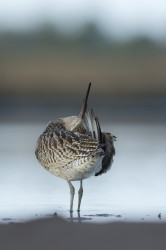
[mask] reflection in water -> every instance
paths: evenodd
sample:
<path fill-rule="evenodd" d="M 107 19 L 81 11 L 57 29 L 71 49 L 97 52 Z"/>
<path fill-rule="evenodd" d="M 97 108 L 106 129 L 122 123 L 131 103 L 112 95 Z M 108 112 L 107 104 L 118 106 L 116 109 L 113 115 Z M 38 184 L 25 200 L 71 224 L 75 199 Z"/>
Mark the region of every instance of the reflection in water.
<path fill-rule="evenodd" d="M 111 220 L 111 216 L 113 218 L 122 218 L 122 215 L 118 214 L 117 215 L 115 214 L 100 214 L 102 213 L 97 214 L 93 213 L 95 214 L 88 214 L 82 213 L 78 211 L 75 213 L 74 213 L 70 211 L 66 211 L 66 219 L 71 222 L 76 222 L 81 223 L 81 222 L 93 220 L 96 221 L 97 218 L 104 218 L 104 219 L 109 217 Z M 47 215 L 50 217 L 54 217 L 61 216 L 61 213 L 56 213 L 56 212 L 52 215 Z"/>
<path fill-rule="evenodd" d="M 80 222 L 88 220 L 88 221 L 94 219 L 94 221 L 95 221 L 97 217 L 104 217 L 104 218 L 108 217 L 112 217 L 121 218 L 122 216 L 123 215 L 107 214 L 89 214 L 85 215 L 85 214 L 81 216 L 81 212 L 78 212 L 77 210 L 77 216 L 74 217 L 73 214 L 73 212 L 70 212 L 70 217 L 66 219 L 70 221 L 70 222 L 74 222 L 76 221 Z"/>
<path fill-rule="evenodd" d="M 83 217 L 81 216 L 79 211 L 77 211 L 77 216 L 74 217 L 73 214 L 73 212 L 68 212 L 70 213 L 70 217 L 66 219 L 69 220 L 71 222 L 76 222 L 81 223 L 83 221 L 88 220 L 88 221 L 92 219 L 90 218 Z"/>

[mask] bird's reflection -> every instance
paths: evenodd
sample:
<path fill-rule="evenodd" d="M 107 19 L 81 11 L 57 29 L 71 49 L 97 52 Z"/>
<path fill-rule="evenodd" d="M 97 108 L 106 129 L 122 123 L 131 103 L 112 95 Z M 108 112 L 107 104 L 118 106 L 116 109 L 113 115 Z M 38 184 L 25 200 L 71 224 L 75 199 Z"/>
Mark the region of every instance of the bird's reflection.
<path fill-rule="evenodd" d="M 78 216 L 74 217 L 73 212 L 69 211 L 70 215 L 70 217 L 66 219 L 73 223 L 74 222 L 82 223 L 82 222 L 86 220 L 90 220 L 93 218 L 89 218 L 81 216 L 80 211 L 77 211 L 77 215 Z"/>

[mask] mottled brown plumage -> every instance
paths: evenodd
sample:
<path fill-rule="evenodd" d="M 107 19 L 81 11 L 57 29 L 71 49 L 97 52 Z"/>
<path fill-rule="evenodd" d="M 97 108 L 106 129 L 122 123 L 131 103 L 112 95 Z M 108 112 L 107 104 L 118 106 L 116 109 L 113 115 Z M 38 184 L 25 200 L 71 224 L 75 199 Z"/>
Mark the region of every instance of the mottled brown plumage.
<path fill-rule="evenodd" d="M 49 123 L 45 130 L 40 136 L 38 140 L 35 153 L 37 158 L 41 165 L 54 175 L 67 180 L 69 185 L 71 194 L 70 211 L 73 209 L 74 188 L 70 181 L 79 180 L 81 184 L 79 191 L 79 195 L 78 210 L 80 210 L 81 199 L 83 193 L 82 180 L 93 175 L 97 176 L 107 172 L 110 169 L 115 153 L 114 143 L 115 137 L 108 133 L 101 132 L 100 125 L 98 119 L 94 114 L 93 109 L 89 110 L 87 106 L 87 102 L 91 84 L 89 84 L 88 90 L 79 116 L 73 116 L 64 118 L 60 118 Z"/>

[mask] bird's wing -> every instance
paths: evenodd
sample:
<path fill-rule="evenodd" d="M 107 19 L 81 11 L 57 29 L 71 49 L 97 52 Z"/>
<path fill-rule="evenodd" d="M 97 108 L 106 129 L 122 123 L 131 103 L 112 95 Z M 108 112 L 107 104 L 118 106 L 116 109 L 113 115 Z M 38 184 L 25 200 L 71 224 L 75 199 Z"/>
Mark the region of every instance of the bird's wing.
<path fill-rule="evenodd" d="M 91 81 L 88 86 L 88 88 L 85 97 L 83 101 L 83 104 L 81 108 L 81 113 L 80 111 L 79 117 L 84 121 L 86 128 L 87 131 L 91 137 L 95 139 L 100 143 L 101 143 L 102 139 L 102 135 L 99 122 L 97 117 L 95 115 L 92 109 L 89 109 L 87 104 L 90 90 L 91 86 Z"/>
<path fill-rule="evenodd" d="M 99 142 L 101 145 L 102 141 L 102 135 L 100 125 L 98 119 L 95 115 L 92 109 L 87 108 L 87 109 L 84 116 L 84 120 L 86 128 L 90 134 L 92 138 L 93 138 Z"/>
<path fill-rule="evenodd" d="M 88 106 L 86 110 L 84 113 L 84 117 L 83 117 L 86 128 L 91 137 L 98 141 L 98 142 L 103 150 L 105 155 L 103 158 L 102 163 L 102 167 L 101 169 L 98 173 L 94 174 L 97 176 L 107 172 L 110 168 L 112 164 L 113 160 L 113 156 L 115 155 L 115 150 L 114 143 L 115 137 L 111 135 L 113 134 L 102 132 L 101 131 L 100 125 L 97 117 L 94 113 L 92 109 L 88 109 Z"/>
<path fill-rule="evenodd" d="M 72 161 L 73 161 L 79 157 L 87 157 L 91 155 L 101 154 L 104 152 L 103 151 L 100 147 L 98 141 L 86 135 L 64 130 L 58 130 L 60 131 L 55 131 L 47 133 L 42 134 L 40 138 L 39 137 L 38 145 L 36 151 L 36 155 L 39 161 L 44 164 L 55 164 L 58 166 L 63 166 Z"/>

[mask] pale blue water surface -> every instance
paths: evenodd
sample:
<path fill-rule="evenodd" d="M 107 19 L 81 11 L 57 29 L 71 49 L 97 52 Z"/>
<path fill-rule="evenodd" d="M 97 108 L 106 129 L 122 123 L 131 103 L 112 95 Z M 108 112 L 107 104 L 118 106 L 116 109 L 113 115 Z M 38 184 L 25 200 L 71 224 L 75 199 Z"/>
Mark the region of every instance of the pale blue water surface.
<path fill-rule="evenodd" d="M 79 219 L 76 211 L 77 205 L 77 191 L 79 187 L 79 182 L 72 182 L 76 188 L 76 192 L 74 206 L 73 220 L 79 221 L 106 222 L 113 221 L 162 222 L 166 222 L 166 128 L 165 124 L 144 123 L 136 124 L 127 123 L 123 124 L 117 123 L 103 125 L 103 130 L 110 131 L 117 136 L 116 149 L 116 155 L 111 169 L 108 173 L 98 177 L 93 177 L 88 179 L 83 182 L 84 188 L 84 194 L 81 207 L 82 208 Z M 67 182 L 52 175 L 43 168 L 37 161 L 34 155 L 36 140 L 47 124 L 37 123 L 0 123 L 0 136 L 1 140 L 0 145 L 0 222 L 3 223 L 27 221 L 31 219 L 55 216 L 56 214 L 69 220 L 69 202 L 70 196 Z"/>

